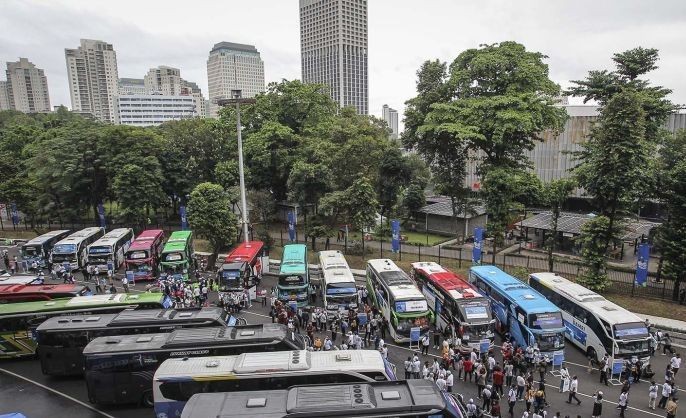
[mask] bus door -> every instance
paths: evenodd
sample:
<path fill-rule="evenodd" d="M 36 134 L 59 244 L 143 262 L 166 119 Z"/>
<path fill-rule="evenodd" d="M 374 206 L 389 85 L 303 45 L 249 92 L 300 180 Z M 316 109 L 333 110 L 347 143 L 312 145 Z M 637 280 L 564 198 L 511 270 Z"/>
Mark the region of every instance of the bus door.
<path fill-rule="evenodd" d="M 511 306 L 512 319 L 510 322 L 509 331 L 511 336 L 517 343 L 523 347 L 533 344 L 535 340 L 533 335 L 529 330 L 527 326 L 527 315 L 520 307 Z"/>

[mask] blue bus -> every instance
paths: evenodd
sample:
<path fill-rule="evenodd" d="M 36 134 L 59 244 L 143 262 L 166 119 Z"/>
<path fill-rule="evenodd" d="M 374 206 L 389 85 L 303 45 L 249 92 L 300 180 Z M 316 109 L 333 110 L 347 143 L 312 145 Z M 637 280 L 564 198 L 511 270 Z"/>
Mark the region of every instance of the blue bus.
<path fill-rule="evenodd" d="M 524 348 L 531 345 L 539 348 L 541 355 L 547 355 L 549 359 L 553 359 L 553 353 L 564 349 L 565 335 L 565 329 L 560 309 L 527 284 L 493 266 L 471 266 L 469 274 L 469 281 L 479 289 L 491 300 L 493 312 L 496 320 L 496 329 L 502 333 L 508 332 L 516 344 Z"/>

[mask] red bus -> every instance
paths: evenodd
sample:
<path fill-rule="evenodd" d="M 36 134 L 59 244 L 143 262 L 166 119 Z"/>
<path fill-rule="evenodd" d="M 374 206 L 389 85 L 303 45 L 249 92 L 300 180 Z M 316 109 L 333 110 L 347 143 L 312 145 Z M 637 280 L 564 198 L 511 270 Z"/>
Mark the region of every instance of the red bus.
<path fill-rule="evenodd" d="M 134 273 L 135 280 L 153 280 L 158 274 L 158 267 L 160 255 L 162 251 L 164 242 L 164 230 L 145 230 L 138 235 L 130 246 L 126 254 L 126 270 Z"/>
<path fill-rule="evenodd" d="M 0 286 L 0 303 L 25 302 L 50 300 L 58 298 L 69 298 L 77 296 L 82 296 L 86 295 L 88 291 L 86 286 L 80 285 L 65 284 L 45 285 L 4 284 Z"/>
<path fill-rule="evenodd" d="M 258 284 L 262 275 L 261 257 L 264 243 L 260 241 L 250 241 L 241 243 L 230 252 L 226 257 L 223 264 L 218 272 L 218 276 L 220 285 L 220 290 L 230 292 L 241 291 L 252 288 Z"/>
<path fill-rule="evenodd" d="M 412 264 L 411 275 L 426 298 L 430 309 L 434 312 L 435 325 L 443 331 L 448 325 L 453 338 L 458 336 L 462 343 L 460 348 L 463 353 L 469 352 L 475 348 L 479 350 L 480 341 L 488 340 L 492 344 L 494 336 L 494 320 L 489 300 L 481 294 L 464 278 L 434 262 L 417 262 Z"/>

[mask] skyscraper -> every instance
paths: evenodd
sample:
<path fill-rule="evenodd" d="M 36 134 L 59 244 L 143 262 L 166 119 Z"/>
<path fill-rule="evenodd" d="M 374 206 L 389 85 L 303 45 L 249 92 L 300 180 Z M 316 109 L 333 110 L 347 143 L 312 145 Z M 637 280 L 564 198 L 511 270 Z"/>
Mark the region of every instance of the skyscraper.
<path fill-rule="evenodd" d="M 391 139 L 398 139 L 398 133 L 399 135 L 398 126 L 398 114 L 397 110 L 391 108 L 385 103 L 382 108 L 382 118 L 387 124 L 391 130 Z"/>
<path fill-rule="evenodd" d="M 161 66 L 159 67 L 150 69 L 144 78 L 145 87 L 148 92 L 158 92 L 164 95 L 180 95 L 182 86 L 179 69 L 165 66 Z"/>
<path fill-rule="evenodd" d="M 46 112 L 51 110 L 47 81 L 46 77 L 43 70 L 38 68 L 26 58 L 21 58 L 16 62 L 7 62 L 7 67 L 6 74 L 7 78 L 6 87 L 6 93 L 8 108 L 24 112 Z"/>
<path fill-rule="evenodd" d="M 332 98 L 341 106 L 354 106 L 360 114 L 368 114 L 368 63 L 367 0 L 299 0 L 300 11 L 301 59 L 303 83 L 320 83 L 328 86 Z"/>
<path fill-rule="evenodd" d="M 98 120 L 111 123 L 117 123 L 116 97 L 118 92 L 118 75 L 116 54 L 111 44 L 97 40 L 81 39 L 79 48 L 73 49 L 65 49 L 65 53 L 72 108 L 73 111 L 89 112 Z"/>
<path fill-rule="evenodd" d="M 252 97 L 259 93 L 264 91 L 264 64 L 255 46 L 228 42 L 216 43 L 208 56 L 207 67 L 209 93 L 209 117 L 216 117 L 219 107 L 216 103 L 218 99 L 231 98 L 231 90 L 238 89 L 242 90 L 242 98 Z"/>

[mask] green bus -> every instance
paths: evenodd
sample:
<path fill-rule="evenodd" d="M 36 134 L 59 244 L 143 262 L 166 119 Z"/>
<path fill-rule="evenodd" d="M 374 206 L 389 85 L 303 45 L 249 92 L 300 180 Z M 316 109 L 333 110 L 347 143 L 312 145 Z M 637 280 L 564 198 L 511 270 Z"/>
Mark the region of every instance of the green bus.
<path fill-rule="evenodd" d="M 160 258 L 160 272 L 165 274 L 169 277 L 179 278 L 187 281 L 190 277 L 191 263 L 194 252 L 193 239 L 193 235 L 192 231 L 187 230 L 185 231 L 176 231 L 171 234 L 162 251 Z"/>
<path fill-rule="evenodd" d="M 36 346 L 36 329 L 42 322 L 51 317 L 78 314 L 82 315 L 120 312 L 125 309 L 167 309 L 172 307 L 173 302 L 165 293 L 147 293 L 129 294 L 124 293 L 83 296 L 45 301 L 27 302 L 7 304 L 0 304 L 0 359 L 29 356 L 35 354 Z M 94 315 L 93 320 L 98 320 Z M 89 321 L 90 317 L 84 320 Z"/>
<path fill-rule="evenodd" d="M 302 244 L 288 244 L 284 246 L 281 262 L 277 286 L 277 298 L 287 304 L 296 303 L 298 307 L 303 307 L 308 305 L 309 301 L 309 288 L 310 284 L 307 251 L 306 245 Z"/>

